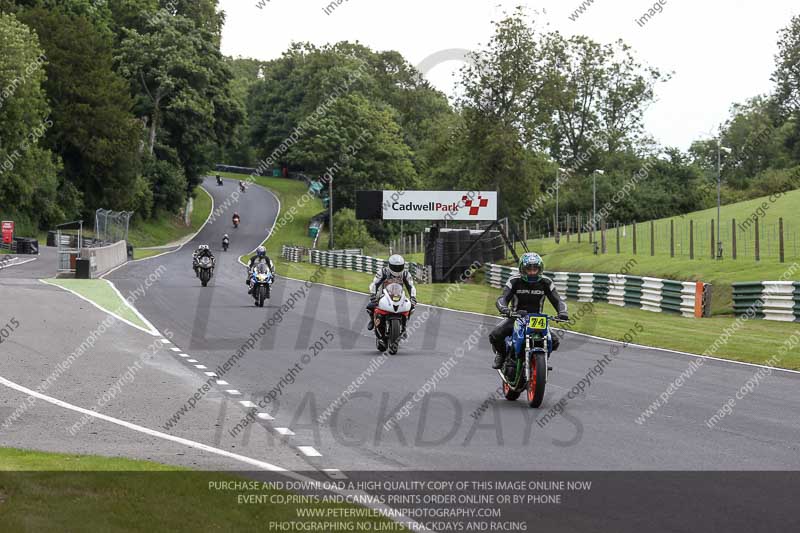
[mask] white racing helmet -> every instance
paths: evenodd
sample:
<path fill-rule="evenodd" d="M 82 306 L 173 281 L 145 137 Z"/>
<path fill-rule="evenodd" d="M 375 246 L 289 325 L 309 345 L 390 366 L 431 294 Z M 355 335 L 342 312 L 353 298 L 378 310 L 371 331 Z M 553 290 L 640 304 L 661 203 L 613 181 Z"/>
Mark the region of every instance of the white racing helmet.
<path fill-rule="evenodd" d="M 401 255 L 395 254 L 390 257 L 388 261 L 389 265 L 389 269 L 393 277 L 401 277 L 405 269 L 405 260 Z"/>

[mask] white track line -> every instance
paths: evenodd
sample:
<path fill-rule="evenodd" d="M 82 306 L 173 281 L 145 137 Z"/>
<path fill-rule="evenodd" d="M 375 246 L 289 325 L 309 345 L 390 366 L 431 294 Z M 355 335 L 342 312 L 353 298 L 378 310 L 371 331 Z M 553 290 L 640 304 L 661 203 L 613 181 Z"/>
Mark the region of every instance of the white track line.
<path fill-rule="evenodd" d="M 267 462 L 230 452 L 201 443 L 187 439 L 170 435 L 90 410 L 82 408 L 40 393 L 10 381 L 0 376 L 0 384 L 27 395 L 32 396 L 54 405 L 95 418 L 144 434 L 231 459 L 268 471 L 275 472 L 292 479 L 306 483 L 318 483 L 318 481 Z M 379 512 L 391 520 L 395 520 L 390 513 L 396 510 L 386 505 L 368 503 L 361 505 Z M 429 531 L 413 520 L 404 516 L 398 516 L 415 531 Z M 334 494 L 350 495 L 354 494 L 365 495 L 363 491 L 337 490 L 331 490 Z"/>
<path fill-rule="evenodd" d="M 276 432 L 282 435 L 289 436 L 294 436 L 295 434 L 293 431 L 288 428 L 280 427 L 275 427 L 277 428 L 273 428 Z"/>
<path fill-rule="evenodd" d="M 230 384 L 226 381 L 222 380 L 217 380 L 216 383 L 216 385 L 221 386 L 226 386 Z"/>
<path fill-rule="evenodd" d="M 270 421 L 274 420 L 274 417 L 273 417 L 267 413 L 259 413 L 256 415 L 259 419 L 263 420 Z"/>
<path fill-rule="evenodd" d="M 194 441 L 171 435 L 122 420 L 91 410 L 85 409 L 40 393 L 10 381 L 0 376 L 0 384 L 17 391 L 60 407 L 115 424 L 137 432 L 161 439 L 170 441 L 221 456 L 233 459 L 266 470 L 276 472 L 287 472 L 287 470 L 269 463 L 226 451 Z"/>
<path fill-rule="evenodd" d="M 68 292 L 87 302 L 101 311 L 110 315 L 116 319 L 126 324 L 150 335 L 158 335 L 158 332 L 154 333 L 151 331 L 131 322 L 117 314 L 103 307 L 86 297 L 73 290 L 42 279 L 38 280 L 45 284 L 46 284 Z"/>
<path fill-rule="evenodd" d="M 247 408 L 253 408 L 257 406 L 253 403 L 254 402 L 249 401 L 242 401 L 238 402 L 244 407 Z"/>
<path fill-rule="evenodd" d="M 154 336 L 161 336 L 160 334 L 153 324 L 148 321 L 121 293 L 114 284 L 110 280 L 102 280 L 107 282 L 112 289 L 120 298 L 124 303 L 150 330 L 150 334 Z"/>
<path fill-rule="evenodd" d="M 297 446 L 297 449 L 301 451 L 305 455 L 309 457 L 322 457 L 322 454 L 317 451 L 313 446 Z"/>
<path fill-rule="evenodd" d="M 800 374 L 800 371 L 769 366 L 753 363 L 743 362 L 711 356 L 707 356 L 665 348 L 649 346 L 631 343 L 629 346 L 652 351 L 657 351 L 688 356 L 696 358 L 713 360 L 725 363 L 740 365 L 759 368 L 763 368 L 795 374 Z M 499 321 L 501 317 L 487 314 L 448 308 L 426 304 L 418 303 L 418 307 L 428 307 L 457 313 L 468 314 L 477 316 L 494 318 Z M 621 344 L 619 341 L 583 333 L 566 330 L 562 330 L 569 334 L 576 335 L 590 338 L 614 344 Z M 367 293 L 320 283 L 315 283 L 312 285 L 327 287 L 342 291 L 368 296 Z M 287 279 L 303 283 L 309 282 L 308 281 L 287 276 L 281 276 L 282 279 Z"/>
<path fill-rule="evenodd" d="M 10 264 L 6 264 L 0 265 L 0 270 L 2 270 L 14 267 L 23 265 L 37 260 L 39 258 L 37 257 L 34 258 L 25 260 L 26 261 L 18 261 Z M 20 259 L 17 257 L 15 257 L 16 260 Z M 14 260 L 13 259 L 9 261 L 9 262 Z"/>

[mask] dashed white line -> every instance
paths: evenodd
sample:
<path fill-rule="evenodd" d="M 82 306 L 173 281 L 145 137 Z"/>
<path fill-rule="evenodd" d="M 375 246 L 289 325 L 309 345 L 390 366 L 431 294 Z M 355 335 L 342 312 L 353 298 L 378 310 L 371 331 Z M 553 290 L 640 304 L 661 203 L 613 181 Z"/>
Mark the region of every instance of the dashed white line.
<path fill-rule="evenodd" d="M 219 386 L 226 386 L 230 384 L 226 381 L 222 380 L 217 380 L 216 383 Z"/>
<path fill-rule="evenodd" d="M 205 375 L 211 377 L 216 377 L 217 375 L 216 373 L 212 372 L 204 372 Z"/>
<path fill-rule="evenodd" d="M 256 416 L 260 419 L 262 420 L 271 421 L 275 419 L 270 415 L 267 413 L 258 413 Z"/>
<path fill-rule="evenodd" d="M 322 454 L 317 451 L 313 446 L 297 446 L 298 450 L 299 450 L 305 455 L 309 457 L 322 457 Z"/>
<path fill-rule="evenodd" d="M 163 338 L 159 340 L 164 344 L 171 344 L 171 341 L 170 341 L 166 339 Z"/>
<path fill-rule="evenodd" d="M 202 370 L 204 370 L 208 368 L 204 365 L 195 365 L 196 368 Z"/>
<path fill-rule="evenodd" d="M 296 434 L 288 428 L 278 427 L 280 428 L 274 428 L 276 432 L 282 435 L 288 436 L 292 436 Z"/>
<path fill-rule="evenodd" d="M 179 353 L 180 357 L 186 358 L 188 358 L 191 357 L 187 354 L 180 354 Z"/>
<path fill-rule="evenodd" d="M 226 391 L 228 394 L 236 396 L 241 395 L 241 392 L 237 390 L 233 389 L 229 389 L 231 390 L 226 390 Z"/>
<path fill-rule="evenodd" d="M 239 402 L 243 407 L 250 408 L 256 407 L 256 406 L 253 402 L 249 401 L 241 401 Z"/>
<path fill-rule="evenodd" d="M 181 352 L 181 349 L 176 347 L 171 347 L 170 349 L 175 352 Z"/>
<path fill-rule="evenodd" d="M 197 363 L 200 362 L 194 359 L 187 359 L 187 362 L 192 363 Z"/>

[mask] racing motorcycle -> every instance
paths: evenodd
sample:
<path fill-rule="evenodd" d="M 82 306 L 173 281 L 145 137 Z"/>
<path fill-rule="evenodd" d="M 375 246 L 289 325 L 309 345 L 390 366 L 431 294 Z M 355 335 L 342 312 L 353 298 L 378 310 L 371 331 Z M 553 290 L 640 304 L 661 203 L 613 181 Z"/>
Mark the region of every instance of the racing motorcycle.
<path fill-rule="evenodd" d="M 200 278 L 202 286 L 205 288 L 213 275 L 214 264 L 210 257 L 204 256 L 198 259 L 198 277 Z"/>
<path fill-rule="evenodd" d="M 219 186 L 223 186 L 223 181 L 220 175 L 217 175 L 216 177 L 217 185 Z"/>
<path fill-rule="evenodd" d="M 245 193 L 246 192 L 246 188 L 244 182 L 240 181 L 239 184 L 239 186 L 241 193 Z"/>
<path fill-rule="evenodd" d="M 226 236 L 224 236 L 222 242 L 222 247 L 224 252 L 227 252 L 230 243 L 230 239 Z"/>
<path fill-rule="evenodd" d="M 234 216 L 232 219 L 234 229 L 238 229 L 239 223 L 240 225 L 240 220 L 239 216 Z"/>
<path fill-rule="evenodd" d="M 549 358 L 552 351 L 552 339 L 549 322 L 564 322 L 555 317 L 541 314 L 511 313 L 507 316 L 515 319 L 512 336 L 507 337 L 505 343 L 507 354 L 505 366 L 497 371 L 501 378 L 504 395 L 507 400 L 514 401 L 526 390 L 528 403 L 532 409 L 541 406 L 545 392 L 549 367 Z"/>
<path fill-rule="evenodd" d="M 406 325 L 410 315 L 412 306 L 411 301 L 407 298 L 402 283 L 395 282 L 386 284 L 383 288 L 383 293 L 374 311 L 374 329 L 376 336 L 376 344 L 378 351 L 383 352 L 388 350 L 389 354 L 394 355 L 398 352 L 400 341 L 406 330 Z"/>
<path fill-rule="evenodd" d="M 271 286 L 274 281 L 274 276 L 265 262 L 259 262 L 252 271 L 251 276 L 251 280 L 252 294 L 254 298 L 256 307 L 264 307 L 265 300 L 269 299 Z"/>

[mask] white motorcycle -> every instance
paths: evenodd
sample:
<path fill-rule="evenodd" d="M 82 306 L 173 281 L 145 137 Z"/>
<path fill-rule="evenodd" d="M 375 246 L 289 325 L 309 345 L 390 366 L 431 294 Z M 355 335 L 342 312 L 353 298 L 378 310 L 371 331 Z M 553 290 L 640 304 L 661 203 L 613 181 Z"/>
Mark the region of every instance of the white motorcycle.
<path fill-rule="evenodd" d="M 376 347 L 381 352 L 388 351 L 392 356 L 398 352 L 400 340 L 405 332 L 412 307 L 411 301 L 406 296 L 402 283 L 394 282 L 386 284 L 383 288 L 383 293 L 374 312 L 374 329 L 376 336 Z"/>

